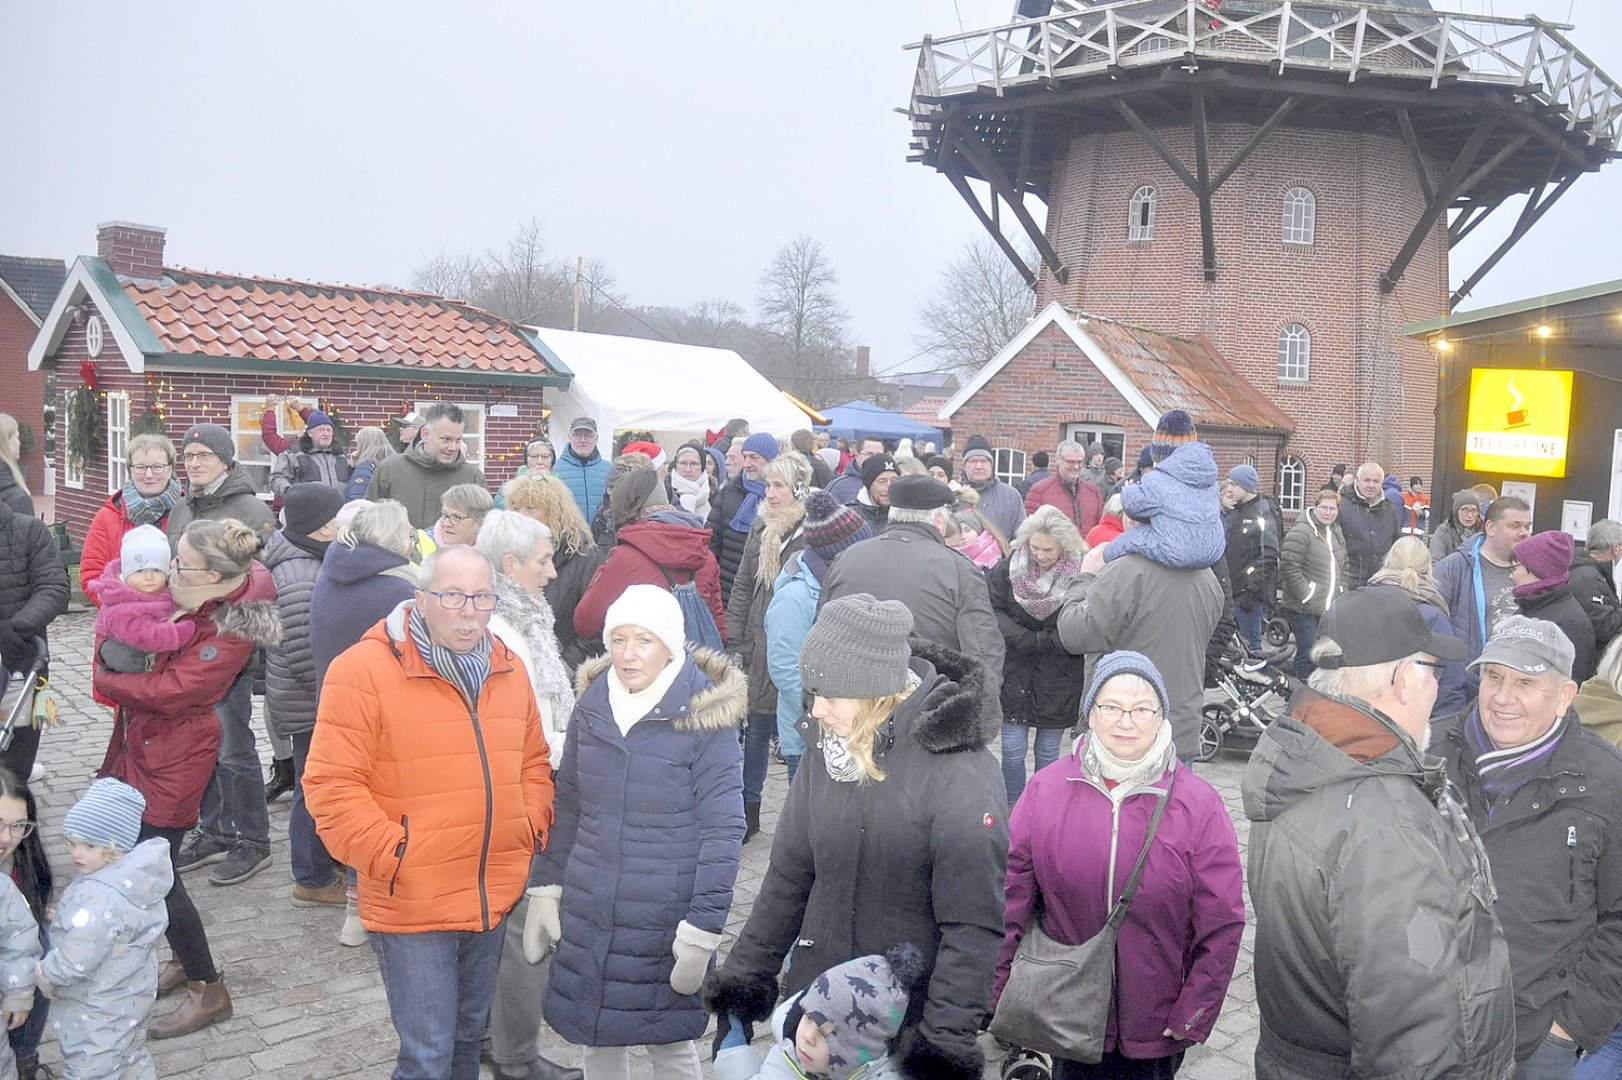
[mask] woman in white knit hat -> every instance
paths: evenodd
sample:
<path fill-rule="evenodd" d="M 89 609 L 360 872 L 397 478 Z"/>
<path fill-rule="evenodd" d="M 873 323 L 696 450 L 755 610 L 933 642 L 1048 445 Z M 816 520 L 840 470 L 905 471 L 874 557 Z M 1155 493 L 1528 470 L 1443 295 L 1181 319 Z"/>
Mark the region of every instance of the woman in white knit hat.
<path fill-rule="evenodd" d="M 696 1044 L 709 1019 L 696 993 L 719 945 L 731 903 L 744 832 L 739 724 L 746 712 L 745 677 L 719 652 L 686 646 L 682 610 L 673 594 L 660 586 L 634 583 L 608 608 L 603 635 L 609 653 L 582 665 L 577 674 L 579 696 L 556 773 L 556 815 L 547 849 L 535 861 L 524 940 L 525 957 L 535 964 L 556 944 L 543 1017 L 565 1040 L 585 1046 L 585 1080 L 628 1080 L 630 1048 L 644 1045 L 660 1078 L 701 1080 Z"/>

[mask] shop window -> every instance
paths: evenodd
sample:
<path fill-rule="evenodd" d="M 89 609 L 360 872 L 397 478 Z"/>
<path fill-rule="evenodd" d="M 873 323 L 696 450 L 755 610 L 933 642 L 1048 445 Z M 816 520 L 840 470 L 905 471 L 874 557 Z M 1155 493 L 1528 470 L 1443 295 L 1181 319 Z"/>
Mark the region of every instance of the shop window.
<path fill-rule="evenodd" d="M 1297 322 L 1285 326 L 1280 333 L 1278 344 L 1278 377 L 1281 382 L 1306 383 L 1310 373 L 1311 336 L 1307 328 Z"/>
<path fill-rule="evenodd" d="M 130 435 L 130 398 L 126 392 L 116 391 L 107 394 L 107 428 L 108 494 L 123 490 L 129 478 L 127 451 Z"/>
<path fill-rule="evenodd" d="M 1155 211 L 1157 194 L 1154 186 L 1143 186 L 1132 195 L 1130 206 L 1129 241 L 1145 241 L 1152 240 L 1154 235 Z"/>
<path fill-rule="evenodd" d="M 1278 505 L 1280 510 L 1287 513 L 1300 513 L 1304 508 L 1304 499 L 1306 483 L 1306 469 L 1303 461 L 1296 456 L 1286 455 L 1280 460 L 1278 486 Z"/>
<path fill-rule="evenodd" d="M 1303 186 L 1289 189 L 1284 198 L 1283 209 L 1283 241 L 1290 244 L 1311 245 L 1315 243 L 1315 195 Z"/>
<path fill-rule="evenodd" d="M 482 466 L 484 460 L 485 416 L 485 406 L 481 403 L 454 402 L 464 413 L 464 426 L 463 441 L 466 458 L 472 464 Z M 414 408 L 419 414 L 426 413 L 428 407 L 436 403 L 434 400 L 420 400 L 414 403 Z"/>
<path fill-rule="evenodd" d="M 1011 448 L 997 448 L 994 452 L 994 478 L 1015 486 L 1025 478 L 1027 467 L 1027 456 L 1024 451 Z"/>
<path fill-rule="evenodd" d="M 269 476 L 276 457 L 265 444 L 261 436 L 261 419 L 265 411 L 266 401 L 264 395 L 233 395 L 231 399 L 230 426 L 237 462 L 243 466 L 257 489 L 262 492 L 269 491 Z M 296 441 L 303 431 L 303 419 L 284 401 L 277 417 L 277 425 L 280 435 L 291 441 Z"/>

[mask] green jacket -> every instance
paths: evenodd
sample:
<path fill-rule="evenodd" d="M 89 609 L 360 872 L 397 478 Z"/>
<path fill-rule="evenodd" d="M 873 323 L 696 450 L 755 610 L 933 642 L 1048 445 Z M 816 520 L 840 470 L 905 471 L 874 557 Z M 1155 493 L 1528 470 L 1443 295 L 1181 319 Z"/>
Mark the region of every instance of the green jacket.
<path fill-rule="evenodd" d="M 1321 617 L 1333 600 L 1348 590 L 1345 542 L 1338 524 L 1323 525 L 1317 521 L 1314 507 L 1301 517 L 1285 536 L 1280 557 L 1280 575 L 1283 587 L 1283 606 L 1287 610 Z"/>

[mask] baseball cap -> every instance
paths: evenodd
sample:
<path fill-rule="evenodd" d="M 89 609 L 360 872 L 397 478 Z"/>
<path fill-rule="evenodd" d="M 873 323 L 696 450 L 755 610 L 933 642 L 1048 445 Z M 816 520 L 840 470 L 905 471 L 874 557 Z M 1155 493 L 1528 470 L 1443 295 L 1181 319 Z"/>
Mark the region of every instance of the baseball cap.
<path fill-rule="evenodd" d="M 1326 668 L 1363 667 L 1393 662 L 1421 652 L 1429 653 L 1443 660 L 1462 661 L 1468 657 L 1467 645 L 1458 638 L 1434 633 L 1426 624 L 1417 604 L 1408 593 L 1394 586 L 1369 586 L 1352 591 L 1335 600 L 1320 621 L 1317 635 L 1331 639 L 1341 647 L 1341 654 L 1316 661 L 1317 666 Z"/>
<path fill-rule="evenodd" d="M 1468 666 L 1473 670 L 1487 664 L 1497 664 L 1530 674 L 1541 674 L 1553 669 L 1570 679 L 1575 657 L 1574 646 L 1555 623 L 1519 615 L 1503 618 L 1493 630 L 1492 636 L 1480 655 Z"/>

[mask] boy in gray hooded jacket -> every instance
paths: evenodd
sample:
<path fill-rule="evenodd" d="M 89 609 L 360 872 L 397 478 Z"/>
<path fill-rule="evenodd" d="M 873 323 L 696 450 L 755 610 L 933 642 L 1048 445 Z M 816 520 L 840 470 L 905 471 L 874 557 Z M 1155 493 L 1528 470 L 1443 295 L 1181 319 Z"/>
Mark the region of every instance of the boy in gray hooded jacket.
<path fill-rule="evenodd" d="M 168 926 L 164 898 L 174 883 L 167 842 L 159 837 L 139 843 L 139 830 L 146 803 L 140 792 L 113 778 L 98 778 L 64 818 L 63 830 L 79 873 L 58 902 L 49 932 L 50 950 L 38 964 L 39 987 L 54 1003 L 49 1022 L 59 1041 L 67 1080 L 116 1077 L 126 1080 L 156 1080 L 155 1067 L 146 1045 L 146 1024 L 157 994 L 156 945 Z"/>

